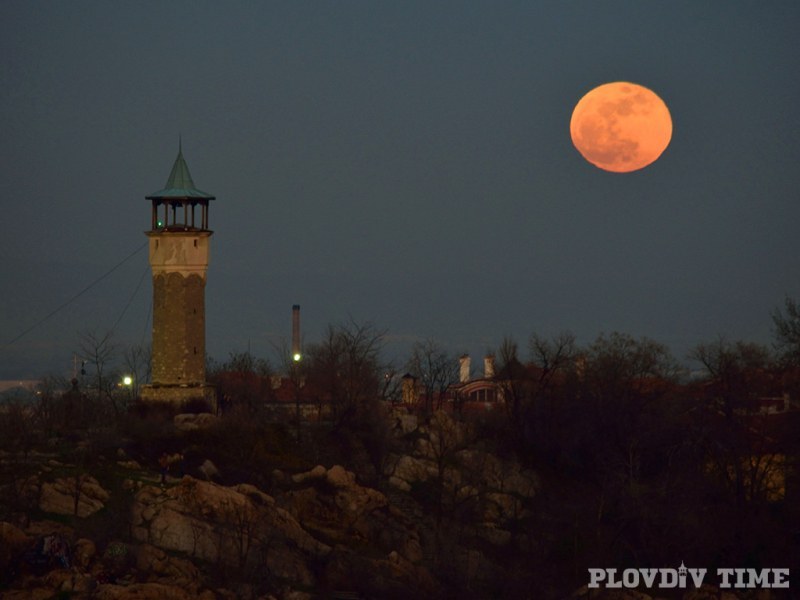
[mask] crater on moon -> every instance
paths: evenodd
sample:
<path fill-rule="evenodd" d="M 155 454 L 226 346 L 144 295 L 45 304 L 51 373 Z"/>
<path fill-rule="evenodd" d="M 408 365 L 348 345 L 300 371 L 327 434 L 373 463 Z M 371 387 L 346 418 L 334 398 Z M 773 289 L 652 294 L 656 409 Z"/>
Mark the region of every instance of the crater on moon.
<path fill-rule="evenodd" d="M 573 112 L 570 124 L 570 132 L 574 145 L 587 161 L 604 170 L 615 172 L 629 172 L 643 168 L 658 159 L 670 142 L 672 134 L 672 120 L 665 103 L 653 92 L 647 88 L 630 82 L 615 82 L 598 86 L 581 98 Z"/>

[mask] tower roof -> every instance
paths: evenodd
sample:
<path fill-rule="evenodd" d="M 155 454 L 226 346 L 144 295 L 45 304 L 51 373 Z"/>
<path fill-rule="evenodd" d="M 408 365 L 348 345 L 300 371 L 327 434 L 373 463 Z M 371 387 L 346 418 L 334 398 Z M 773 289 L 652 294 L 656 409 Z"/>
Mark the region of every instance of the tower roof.
<path fill-rule="evenodd" d="M 164 188 L 145 197 L 149 200 L 160 199 L 199 199 L 212 200 L 216 197 L 203 191 L 197 189 L 195 186 L 185 160 L 182 154 L 181 144 L 179 142 L 179 151 L 174 163 L 170 174 Z"/>

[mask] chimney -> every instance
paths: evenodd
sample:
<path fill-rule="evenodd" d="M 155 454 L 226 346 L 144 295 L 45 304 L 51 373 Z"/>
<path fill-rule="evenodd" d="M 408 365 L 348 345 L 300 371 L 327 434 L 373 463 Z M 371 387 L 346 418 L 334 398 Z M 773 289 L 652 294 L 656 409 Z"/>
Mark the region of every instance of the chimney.
<path fill-rule="evenodd" d="M 489 379 L 493 378 L 495 374 L 494 363 L 495 357 L 491 355 L 487 355 L 484 359 L 484 378 Z"/>
<path fill-rule="evenodd" d="M 416 404 L 419 400 L 417 387 L 416 385 L 417 381 L 415 377 L 407 373 L 402 378 L 402 400 L 403 404 Z"/>
<path fill-rule="evenodd" d="M 301 359 L 300 327 L 300 306 L 296 304 L 292 306 L 292 344 L 291 348 L 292 360 L 296 362 Z"/>
<path fill-rule="evenodd" d="M 470 378 L 470 368 L 471 360 L 468 354 L 464 354 L 459 358 L 460 370 L 460 383 L 465 383 L 469 382 Z"/>

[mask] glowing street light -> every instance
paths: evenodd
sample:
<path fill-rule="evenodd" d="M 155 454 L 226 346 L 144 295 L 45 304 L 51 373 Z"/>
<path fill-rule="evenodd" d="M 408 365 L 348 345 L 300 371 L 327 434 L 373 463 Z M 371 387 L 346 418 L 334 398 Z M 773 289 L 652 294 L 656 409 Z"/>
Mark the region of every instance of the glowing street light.
<path fill-rule="evenodd" d="M 298 352 L 296 353 L 294 353 L 292 359 L 293 357 L 294 362 L 298 362 L 300 361 L 302 357 L 300 353 Z"/>
<path fill-rule="evenodd" d="M 133 382 L 133 378 L 131 376 L 127 375 L 123 377 L 122 381 L 123 385 L 127 386 L 131 386 Z"/>

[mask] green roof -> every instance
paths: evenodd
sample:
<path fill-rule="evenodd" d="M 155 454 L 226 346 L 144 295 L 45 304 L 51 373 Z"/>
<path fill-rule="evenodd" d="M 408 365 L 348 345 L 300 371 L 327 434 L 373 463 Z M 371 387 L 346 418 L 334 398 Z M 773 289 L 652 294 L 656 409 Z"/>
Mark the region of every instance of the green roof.
<path fill-rule="evenodd" d="M 212 200 L 216 197 L 196 188 L 183 155 L 181 146 L 179 143 L 179 151 L 174 163 L 170 174 L 164 188 L 146 196 L 146 199 L 201 199 Z"/>

